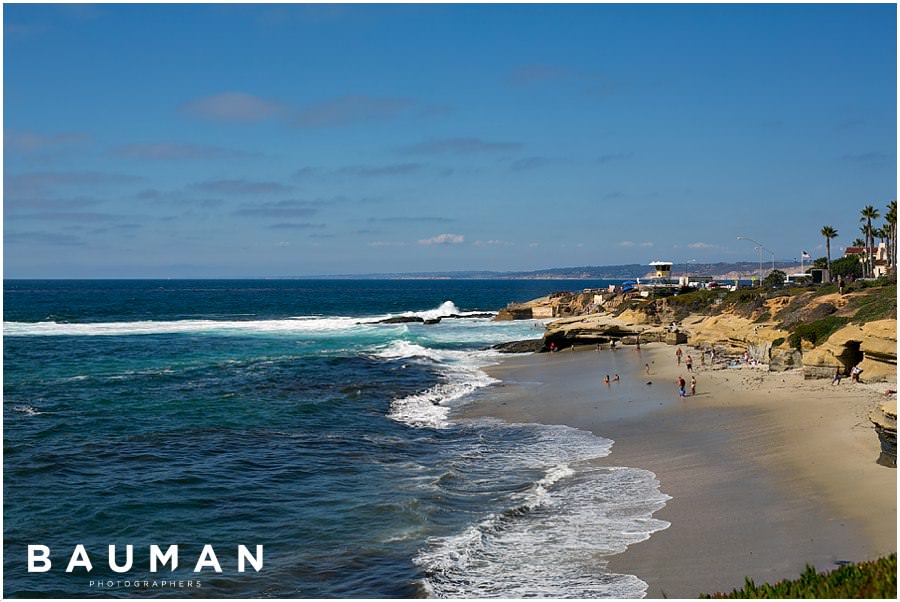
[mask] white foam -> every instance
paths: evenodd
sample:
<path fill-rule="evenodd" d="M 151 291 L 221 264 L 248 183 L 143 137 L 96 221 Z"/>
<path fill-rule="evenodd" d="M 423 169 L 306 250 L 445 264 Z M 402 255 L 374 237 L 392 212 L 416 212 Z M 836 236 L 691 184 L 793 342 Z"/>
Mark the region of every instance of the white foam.
<path fill-rule="evenodd" d="M 476 351 L 463 351 L 428 348 L 418 344 L 403 340 L 395 340 L 389 344 L 378 348 L 372 355 L 377 358 L 392 359 L 408 358 L 413 361 L 427 361 L 440 370 L 443 381 L 422 392 L 393 400 L 388 417 L 412 426 L 438 428 L 445 428 L 449 424 L 447 419 L 451 408 L 448 404 L 478 389 L 500 381 L 489 376 L 480 369 L 484 366 L 497 361 L 498 353 L 490 350 Z"/>
<path fill-rule="evenodd" d="M 647 539 L 654 532 L 668 527 L 669 523 L 652 518 L 652 513 L 661 508 L 669 497 L 659 492 L 655 475 L 647 471 L 623 468 L 589 468 L 577 471 L 564 464 L 551 467 L 531 492 L 531 499 L 515 511 L 491 515 L 457 535 L 431 539 L 413 560 L 426 572 L 424 587 L 432 596 L 457 598 L 488 597 L 522 598 L 527 597 L 594 597 L 639 598 L 645 595 L 647 584 L 635 576 L 605 573 L 606 563 L 598 558 L 621 552 L 629 545 Z"/>
<path fill-rule="evenodd" d="M 13 410 L 17 412 L 23 413 L 29 416 L 35 416 L 39 415 L 43 413 L 28 405 L 21 406 L 14 406 Z"/>
<path fill-rule="evenodd" d="M 498 381 L 472 365 L 442 365 L 444 382 L 435 385 L 423 392 L 392 400 L 388 417 L 414 427 L 446 428 L 449 424 L 448 418 L 451 408 L 448 404 L 478 389 L 489 385 Z"/>
<path fill-rule="evenodd" d="M 393 313 L 375 316 L 362 317 L 340 316 L 300 316 L 283 319 L 263 320 L 216 320 L 206 319 L 161 321 L 147 320 L 93 323 L 64 323 L 53 321 L 31 322 L 4 322 L 3 329 L 4 336 L 118 336 L 147 334 L 234 333 L 282 333 L 287 334 L 334 331 L 372 327 L 379 321 L 398 316 Z M 410 317 L 414 316 L 430 319 L 452 315 L 472 315 L 478 312 L 461 312 L 452 301 L 446 301 L 435 309 L 416 312 L 407 312 L 398 315 Z M 382 327 L 405 328 L 401 325 L 378 325 Z"/>

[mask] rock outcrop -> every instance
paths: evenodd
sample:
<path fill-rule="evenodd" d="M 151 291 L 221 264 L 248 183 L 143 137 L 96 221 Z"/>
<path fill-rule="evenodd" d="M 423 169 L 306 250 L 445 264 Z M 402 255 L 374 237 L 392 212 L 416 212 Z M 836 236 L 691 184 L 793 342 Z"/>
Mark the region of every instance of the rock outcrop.
<path fill-rule="evenodd" d="M 779 339 L 786 340 L 790 333 L 768 324 L 756 323 L 747 318 L 731 314 L 722 314 L 707 317 L 689 327 L 689 341 L 690 345 L 716 347 L 728 354 L 741 355 L 746 352 L 750 358 L 763 363 L 769 363 L 773 342 Z"/>
<path fill-rule="evenodd" d="M 625 325 L 620 321 L 605 314 L 586 315 L 556 320 L 547 325 L 544 341 L 547 346 L 554 342 L 558 348 L 564 348 L 572 345 L 593 344 L 603 344 L 629 336 L 635 336 L 639 331 Z"/>
<path fill-rule="evenodd" d="M 543 339 L 533 339 L 529 340 L 514 341 L 493 345 L 491 348 L 496 350 L 501 353 L 523 353 L 538 352 L 545 349 Z"/>
<path fill-rule="evenodd" d="M 807 378 L 830 377 L 838 370 L 845 374 L 849 374 L 850 369 L 857 364 L 862 371 L 860 378 L 864 383 L 896 380 L 897 349 L 897 320 L 878 320 L 861 325 L 848 324 L 831 335 L 826 342 L 803 353 L 803 366 L 804 374 Z"/>

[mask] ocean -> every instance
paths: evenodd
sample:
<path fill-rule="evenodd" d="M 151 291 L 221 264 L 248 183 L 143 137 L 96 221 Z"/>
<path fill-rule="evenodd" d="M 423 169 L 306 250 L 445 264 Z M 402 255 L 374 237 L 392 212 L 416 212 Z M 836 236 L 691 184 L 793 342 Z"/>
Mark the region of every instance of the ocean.
<path fill-rule="evenodd" d="M 635 468 L 598 466 L 594 461 L 609 454 L 613 441 L 568 427 L 455 419 L 452 410 L 496 383 L 481 369 L 501 358 L 491 344 L 542 336 L 543 324 L 536 321 L 495 322 L 475 315 L 557 291 L 607 285 L 606 281 L 189 281 L 5 281 L 4 286 L 4 586 L 4 596 L 96 597 L 642 597 L 647 585 L 636 576 L 607 573 L 602 559 L 668 525 L 650 516 L 668 500 L 652 473 Z M 179 567 L 149 573 L 149 545 L 179 545 Z M 263 570 L 237 573 L 237 546 L 265 546 Z M 27 572 L 27 548 L 35 544 L 50 548 L 51 571 Z M 117 545 L 117 564 L 123 564 L 128 543 L 134 546 L 133 569 L 124 574 L 110 570 L 107 546 Z M 193 570 L 206 544 L 214 547 L 223 572 Z M 89 553 L 93 570 L 64 570 L 78 543 Z M 374 322 L 395 316 L 443 317 L 438 324 Z M 184 581 L 180 586 L 155 586 L 155 580 Z"/>

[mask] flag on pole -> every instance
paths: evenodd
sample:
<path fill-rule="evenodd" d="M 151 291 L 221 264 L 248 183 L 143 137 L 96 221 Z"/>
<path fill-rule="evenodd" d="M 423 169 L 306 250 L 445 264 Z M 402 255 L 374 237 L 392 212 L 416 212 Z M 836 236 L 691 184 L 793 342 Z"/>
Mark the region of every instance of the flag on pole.
<path fill-rule="evenodd" d="M 805 259 L 809 259 L 811 256 L 806 251 L 802 251 L 802 258 Z"/>

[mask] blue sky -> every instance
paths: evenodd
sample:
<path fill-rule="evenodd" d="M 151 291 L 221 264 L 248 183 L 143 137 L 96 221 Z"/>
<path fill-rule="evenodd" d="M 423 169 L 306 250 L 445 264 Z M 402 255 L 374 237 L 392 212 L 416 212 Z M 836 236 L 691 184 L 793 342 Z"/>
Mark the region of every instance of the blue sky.
<path fill-rule="evenodd" d="M 883 209 L 896 195 L 897 38 L 895 5 L 583 5 L 567 6 L 391 5 L 6 5 L 4 9 L 4 275 L 8 277 L 262 277 L 456 270 L 518 270 L 672 260 L 720 261 L 757 260 L 757 251 L 739 235 L 759 240 L 781 260 L 824 255 L 821 226 L 837 227 L 834 255 L 858 236 L 858 210 L 869 203 Z"/>

